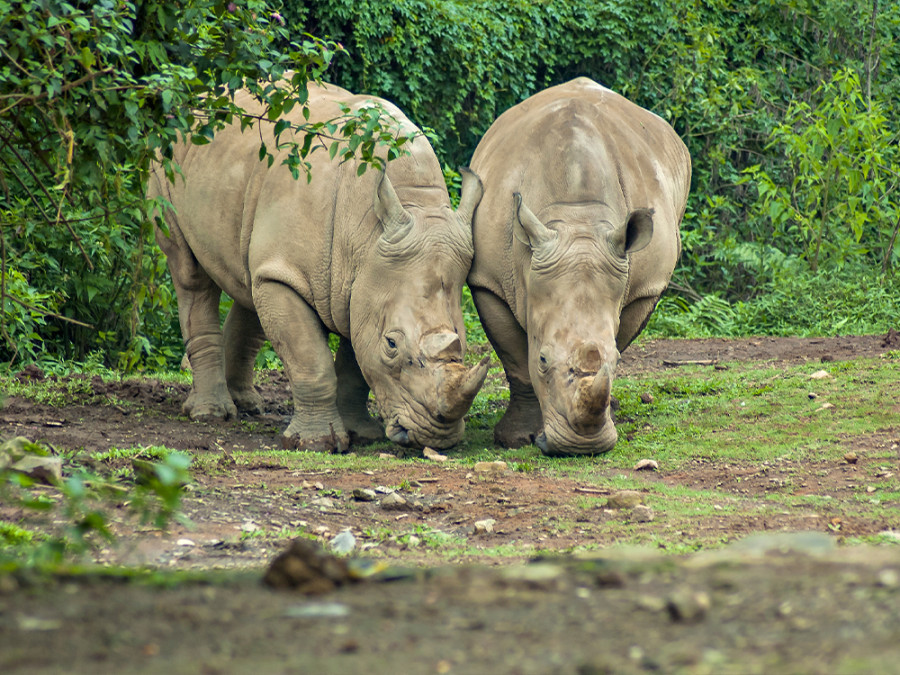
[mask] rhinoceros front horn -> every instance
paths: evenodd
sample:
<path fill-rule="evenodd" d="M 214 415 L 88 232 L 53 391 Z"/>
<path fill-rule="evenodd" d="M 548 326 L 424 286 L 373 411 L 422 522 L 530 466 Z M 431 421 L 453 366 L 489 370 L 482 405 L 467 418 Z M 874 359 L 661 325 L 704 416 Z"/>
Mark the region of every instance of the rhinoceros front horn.
<path fill-rule="evenodd" d="M 384 230 L 382 237 L 386 242 L 391 244 L 399 242 L 412 230 L 413 218 L 404 208 L 397 195 L 388 176 L 383 172 L 377 183 L 374 206 L 376 214 L 383 226 Z"/>
<path fill-rule="evenodd" d="M 604 364 L 594 377 L 586 377 L 581 380 L 575 393 L 573 404 L 573 425 L 584 427 L 598 425 L 601 421 L 603 413 L 609 404 L 611 395 L 612 373 L 609 364 Z"/>
<path fill-rule="evenodd" d="M 453 370 L 456 376 L 447 378 L 447 385 L 443 392 L 438 407 L 438 412 L 448 420 L 458 420 L 467 412 L 484 381 L 489 367 L 490 357 L 486 356 L 477 364 L 470 369 L 466 369 L 458 364 L 450 364 L 446 367 Z"/>

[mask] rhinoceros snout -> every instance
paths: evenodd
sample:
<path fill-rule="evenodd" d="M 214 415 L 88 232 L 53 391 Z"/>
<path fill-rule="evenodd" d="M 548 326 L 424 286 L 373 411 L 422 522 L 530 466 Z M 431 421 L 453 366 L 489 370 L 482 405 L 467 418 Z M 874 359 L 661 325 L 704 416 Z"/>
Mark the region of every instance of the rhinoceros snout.
<path fill-rule="evenodd" d="M 410 442 L 408 430 L 397 424 L 391 426 L 387 429 L 386 434 L 390 441 L 402 446 L 407 446 Z"/>

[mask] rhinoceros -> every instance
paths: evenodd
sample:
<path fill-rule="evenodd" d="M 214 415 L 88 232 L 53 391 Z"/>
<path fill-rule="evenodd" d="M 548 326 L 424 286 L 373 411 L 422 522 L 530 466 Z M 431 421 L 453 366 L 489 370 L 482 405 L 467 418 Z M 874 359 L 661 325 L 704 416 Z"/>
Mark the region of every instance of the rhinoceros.
<path fill-rule="evenodd" d="M 483 198 L 474 215 L 475 256 L 468 281 L 484 329 L 504 366 L 510 389 L 510 404 L 495 429 L 495 442 L 511 448 L 534 442 L 547 455 L 597 454 L 613 449 L 618 437 L 610 413 L 611 387 L 620 354 L 643 329 L 671 277 L 681 250 L 679 229 L 689 190 L 692 163 L 685 145 L 667 122 L 597 83 L 583 77 L 545 90 L 504 112 L 488 130 L 476 149 L 470 167 L 483 181 Z"/>
<path fill-rule="evenodd" d="M 308 84 L 310 123 L 340 117 L 342 104 L 353 110 L 376 101 L 391 113 L 404 135 L 413 136 L 406 155 L 387 163 L 385 171 L 369 171 L 358 177 L 359 162 L 330 160 L 327 151 L 311 153 L 312 181 L 295 180 L 277 152 L 272 167 L 259 159 L 260 140 L 275 149 L 271 125 L 263 123 L 242 132 L 238 123 L 225 127 L 208 145 L 179 144 L 174 154 L 184 176 L 168 182 L 160 166 L 154 167 L 148 196 L 162 196 L 175 207 L 164 214 L 168 235 L 157 228 L 156 240 L 165 253 L 177 295 L 180 323 L 194 382 L 182 410 L 194 420 L 219 420 L 237 415 L 237 409 L 259 412 L 263 402 L 253 383 L 253 364 L 266 337 L 281 359 L 290 382 L 294 412 L 281 440 L 285 447 L 340 451 L 351 443 L 387 438 L 402 445 L 448 448 L 459 441 L 464 429 L 463 417 L 486 376 L 487 359 L 469 368 L 463 364 L 466 344 L 460 293 L 473 256 L 471 217 L 483 191 L 477 177 L 464 171 L 464 193 L 457 210 L 453 211 L 439 161 L 427 140 L 393 103 L 373 97 L 356 95 L 334 85 Z M 264 112 L 247 92 L 237 92 L 236 99 L 250 114 Z M 222 290 L 235 300 L 220 330 L 219 303 Z M 371 389 L 385 428 L 369 415 L 366 404 Z M 328 334 L 340 336 L 336 356 L 329 350 Z M 295 122 L 304 123 L 299 106 L 288 116 Z"/>

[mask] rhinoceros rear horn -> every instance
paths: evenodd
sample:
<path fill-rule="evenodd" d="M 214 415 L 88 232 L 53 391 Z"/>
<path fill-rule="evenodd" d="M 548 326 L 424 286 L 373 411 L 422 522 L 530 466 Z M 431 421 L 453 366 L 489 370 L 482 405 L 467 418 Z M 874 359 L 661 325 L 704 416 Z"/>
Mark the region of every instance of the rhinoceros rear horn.
<path fill-rule="evenodd" d="M 462 178 L 462 185 L 460 202 L 458 207 L 457 212 L 470 227 L 475 210 L 483 197 L 483 184 L 479 176 L 472 171 L 467 167 L 461 167 L 460 171 Z"/>
<path fill-rule="evenodd" d="M 403 239 L 412 229 L 413 220 L 403 207 L 387 175 L 383 172 L 377 183 L 374 204 L 375 212 L 384 227 L 383 239 L 389 243 L 396 243 Z"/>
<path fill-rule="evenodd" d="M 513 195 L 516 219 L 514 225 L 514 233 L 517 238 L 535 251 L 553 243 L 557 237 L 556 232 L 547 228 L 525 204 L 520 193 L 516 192 Z"/>

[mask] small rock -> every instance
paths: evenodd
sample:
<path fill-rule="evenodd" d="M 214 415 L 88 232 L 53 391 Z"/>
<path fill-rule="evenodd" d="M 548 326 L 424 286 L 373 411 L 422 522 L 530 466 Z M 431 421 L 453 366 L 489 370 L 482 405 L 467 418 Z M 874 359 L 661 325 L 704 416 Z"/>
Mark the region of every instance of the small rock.
<path fill-rule="evenodd" d="M 828 379 L 832 379 L 832 376 L 825 370 L 820 370 L 813 373 L 809 376 L 810 379 L 819 380 Z"/>
<path fill-rule="evenodd" d="M 494 529 L 495 520 L 490 518 L 474 522 L 474 534 L 488 534 L 493 533 Z"/>
<path fill-rule="evenodd" d="M 651 393 L 645 392 L 640 395 L 640 401 L 645 404 L 653 403 L 654 399 Z"/>
<path fill-rule="evenodd" d="M 365 488 L 355 488 L 352 493 L 352 498 L 358 501 L 369 502 L 375 501 L 377 495 L 375 491 L 371 489 Z"/>
<path fill-rule="evenodd" d="M 851 451 L 847 453 L 843 456 L 844 461 L 849 464 L 856 464 L 858 461 L 858 457 L 856 453 Z"/>
<path fill-rule="evenodd" d="M 885 530 L 878 533 L 878 535 L 884 537 L 896 540 L 896 541 L 900 541 L 900 532 L 891 530 Z"/>
<path fill-rule="evenodd" d="M 818 398 L 818 394 L 817 394 L 813 392 L 809 392 L 807 395 L 810 400 L 814 400 L 814 399 Z"/>
<path fill-rule="evenodd" d="M 413 548 L 418 547 L 421 543 L 421 538 L 416 535 L 409 535 L 407 542 L 407 548 Z"/>
<path fill-rule="evenodd" d="M 438 462 L 445 462 L 449 459 L 447 456 L 439 453 L 430 447 L 423 448 L 423 456 L 428 459 Z"/>
<path fill-rule="evenodd" d="M 641 609 L 652 612 L 660 612 L 666 609 L 668 604 L 664 598 L 658 596 L 645 594 L 638 597 L 636 601 L 637 606 Z"/>
<path fill-rule="evenodd" d="M 407 502 L 404 498 L 395 492 L 392 492 L 384 497 L 381 501 L 381 508 L 387 510 L 398 510 L 406 508 Z"/>
<path fill-rule="evenodd" d="M 701 621 L 705 616 L 711 605 L 709 595 L 705 592 L 687 588 L 681 588 L 674 591 L 667 600 L 667 608 L 671 617 L 675 621 L 685 623 L 695 623 Z"/>
<path fill-rule="evenodd" d="M 824 402 L 820 407 L 815 410 L 815 412 L 819 412 L 819 411 L 831 409 L 835 407 L 834 404 L 828 402 Z"/>
<path fill-rule="evenodd" d="M 659 467 L 658 462 L 652 459 L 641 459 L 634 465 L 633 470 L 658 470 Z"/>
<path fill-rule="evenodd" d="M 330 540 L 329 544 L 333 552 L 338 555 L 345 555 L 349 553 L 355 548 L 356 542 L 355 538 L 349 530 L 345 530 L 334 537 Z"/>
<path fill-rule="evenodd" d="M 389 453 L 380 452 L 378 456 L 381 459 L 396 459 L 397 457 L 396 455 Z"/>
<path fill-rule="evenodd" d="M 179 546 L 190 547 L 197 546 L 193 540 L 186 538 L 182 538 L 177 540 L 176 545 Z"/>
<path fill-rule="evenodd" d="M 872 485 L 868 486 L 867 485 L 866 492 L 871 494 L 872 493 L 876 492 L 877 488 L 874 486 L 870 486 Z"/>
<path fill-rule="evenodd" d="M 325 603 L 308 603 L 301 605 L 290 606 L 283 612 L 282 616 L 288 618 L 340 618 L 348 616 L 350 612 L 348 606 L 341 603 L 331 602 Z"/>
<path fill-rule="evenodd" d="M 649 507 L 638 503 L 633 509 L 633 516 L 635 521 L 640 522 L 650 522 L 654 520 L 655 516 L 653 510 Z"/>
<path fill-rule="evenodd" d="M 246 521 L 240 528 L 242 532 L 246 532 L 250 533 L 255 532 L 261 529 L 260 527 L 251 521 Z"/>
<path fill-rule="evenodd" d="M 348 568 L 345 561 L 325 552 L 319 544 L 309 539 L 299 538 L 292 541 L 288 549 L 274 559 L 264 575 L 263 582 L 272 588 L 291 588 L 308 594 L 329 592 L 337 586 L 346 582 L 349 577 Z"/>
<path fill-rule="evenodd" d="M 897 570 L 888 568 L 880 571 L 877 576 L 877 581 L 878 585 L 887 588 L 897 588 L 900 584 L 900 575 Z"/>
<path fill-rule="evenodd" d="M 612 509 L 631 509 L 642 503 L 642 495 L 639 491 L 625 490 L 614 493 L 608 498 L 606 506 Z"/>
<path fill-rule="evenodd" d="M 335 508 L 335 502 L 331 498 L 325 497 L 321 497 L 312 500 L 308 503 L 312 506 L 318 507 L 322 509 L 331 509 Z"/>
<path fill-rule="evenodd" d="M 475 472 L 480 473 L 490 473 L 506 471 L 508 466 L 506 462 L 497 460 L 499 461 L 487 461 L 477 462 L 473 467 Z"/>
<path fill-rule="evenodd" d="M 58 485 L 62 479 L 62 460 L 57 457 L 32 455 L 26 455 L 11 465 L 10 469 L 30 477 L 37 481 L 52 485 Z"/>

